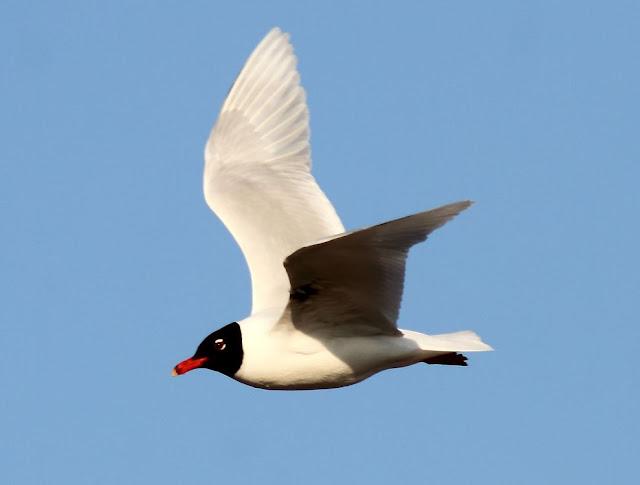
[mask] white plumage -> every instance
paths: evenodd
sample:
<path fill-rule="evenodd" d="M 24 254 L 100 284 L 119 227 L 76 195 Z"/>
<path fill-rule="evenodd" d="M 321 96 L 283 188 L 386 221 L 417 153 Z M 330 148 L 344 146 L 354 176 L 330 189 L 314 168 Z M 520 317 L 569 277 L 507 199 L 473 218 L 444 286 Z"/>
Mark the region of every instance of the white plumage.
<path fill-rule="evenodd" d="M 408 250 L 470 205 L 466 200 L 347 234 L 333 207 L 311 174 L 308 111 L 288 36 L 275 28 L 263 39 L 250 56 L 228 94 L 205 149 L 204 193 L 207 203 L 229 229 L 241 248 L 251 272 L 253 299 L 251 316 L 217 331 L 205 339 L 194 356 L 175 367 L 178 374 L 200 366 L 220 371 L 248 385 L 271 389 L 312 389 L 350 385 L 384 369 L 422 362 L 466 366 L 461 352 L 492 350 L 472 331 L 433 336 L 406 330 L 396 328 L 402 293 Z"/>
<path fill-rule="evenodd" d="M 207 203 L 231 232 L 243 251 L 251 272 L 253 302 L 252 313 L 273 307 L 284 308 L 288 299 L 289 281 L 282 265 L 285 258 L 303 245 L 327 236 L 343 232 L 344 228 L 334 209 L 310 173 L 311 163 L 308 117 L 305 94 L 296 69 L 296 60 L 287 35 L 274 28 L 263 40 L 251 55 L 231 89 L 207 144 L 205 154 L 204 192 Z"/>

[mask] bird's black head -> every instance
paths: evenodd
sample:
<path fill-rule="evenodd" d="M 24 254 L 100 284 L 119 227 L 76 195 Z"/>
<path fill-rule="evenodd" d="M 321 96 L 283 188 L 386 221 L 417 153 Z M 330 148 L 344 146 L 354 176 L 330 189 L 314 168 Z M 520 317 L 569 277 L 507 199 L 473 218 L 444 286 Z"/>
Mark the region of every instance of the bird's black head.
<path fill-rule="evenodd" d="M 190 358 L 185 360 L 174 367 L 173 375 L 180 375 L 196 368 L 205 368 L 217 371 L 231 377 L 238 371 L 242 363 L 243 357 L 243 352 L 241 332 L 239 323 L 233 322 L 212 333 L 203 340 L 198 347 L 194 355 Z"/>

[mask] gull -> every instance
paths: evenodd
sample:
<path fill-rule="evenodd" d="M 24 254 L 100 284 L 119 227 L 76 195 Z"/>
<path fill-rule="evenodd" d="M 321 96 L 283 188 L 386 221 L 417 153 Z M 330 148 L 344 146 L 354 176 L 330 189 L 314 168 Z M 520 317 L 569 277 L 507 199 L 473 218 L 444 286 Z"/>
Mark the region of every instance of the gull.
<path fill-rule="evenodd" d="M 287 34 L 274 27 L 252 52 L 229 92 L 205 147 L 204 192 L 207 204 L 230 231 L 243 252 L 251 274 L 252 308 L 248 317 L 215 330 L 200 343 L 194 355 L 174 367 L 174 376 L 199 368 L 211 369 L 257 389 L 298 390 L 335 388 L 355 384 L 383 370 L 420 363 L 467 366 L 465 353 L 493 350 L 471 331 L 434 335 L 400 329 L 396 326 L 402 297 L 406 261 L 409 249 L 471 205 L 471 201 L 462 201 L 359 230 L 346 232 L 336 211 L 311 174 L 309 115 L 295 56 Z"/>

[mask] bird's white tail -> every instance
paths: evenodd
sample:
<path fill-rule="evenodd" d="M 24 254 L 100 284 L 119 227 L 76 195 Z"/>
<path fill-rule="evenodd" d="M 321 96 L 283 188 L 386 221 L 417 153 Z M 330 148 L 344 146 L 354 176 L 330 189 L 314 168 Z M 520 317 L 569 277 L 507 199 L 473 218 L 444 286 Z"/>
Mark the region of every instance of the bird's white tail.
<path fill-rule="evenodd" d="M 413 331 L 401 330 L 404 335 L 414 340 L 423 350 L 439 352 L 467 352 L 490 351 L 494 350 L 491 346 L 483 342 L 479 336 L 475 332 L 468 330 L 451 333 L 434 335 L 428 335 Z"/>

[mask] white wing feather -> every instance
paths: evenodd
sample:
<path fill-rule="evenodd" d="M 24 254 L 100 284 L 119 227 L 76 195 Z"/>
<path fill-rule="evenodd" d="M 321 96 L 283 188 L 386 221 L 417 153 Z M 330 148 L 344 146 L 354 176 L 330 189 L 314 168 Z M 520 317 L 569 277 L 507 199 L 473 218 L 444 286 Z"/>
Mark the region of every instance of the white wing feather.
<path fill-rule="evenodd" d="M 311 163 L 307 104 L 296 67 L 296 59 L 287 35 L 276 28 L 269 32 L 252 53 L 229 92 L 205 148 L 204 192 L 207 203 L 233 235 L 243 252 L 250 270 L 253 296 L 252 313 L 271 308 L 284 308 L 288 300 L 289 281 L 282 263 L 287 256 L 306 244 L 324 237 L 343 232 L 344 228 L 333 207 L 310 173 Z"/>

